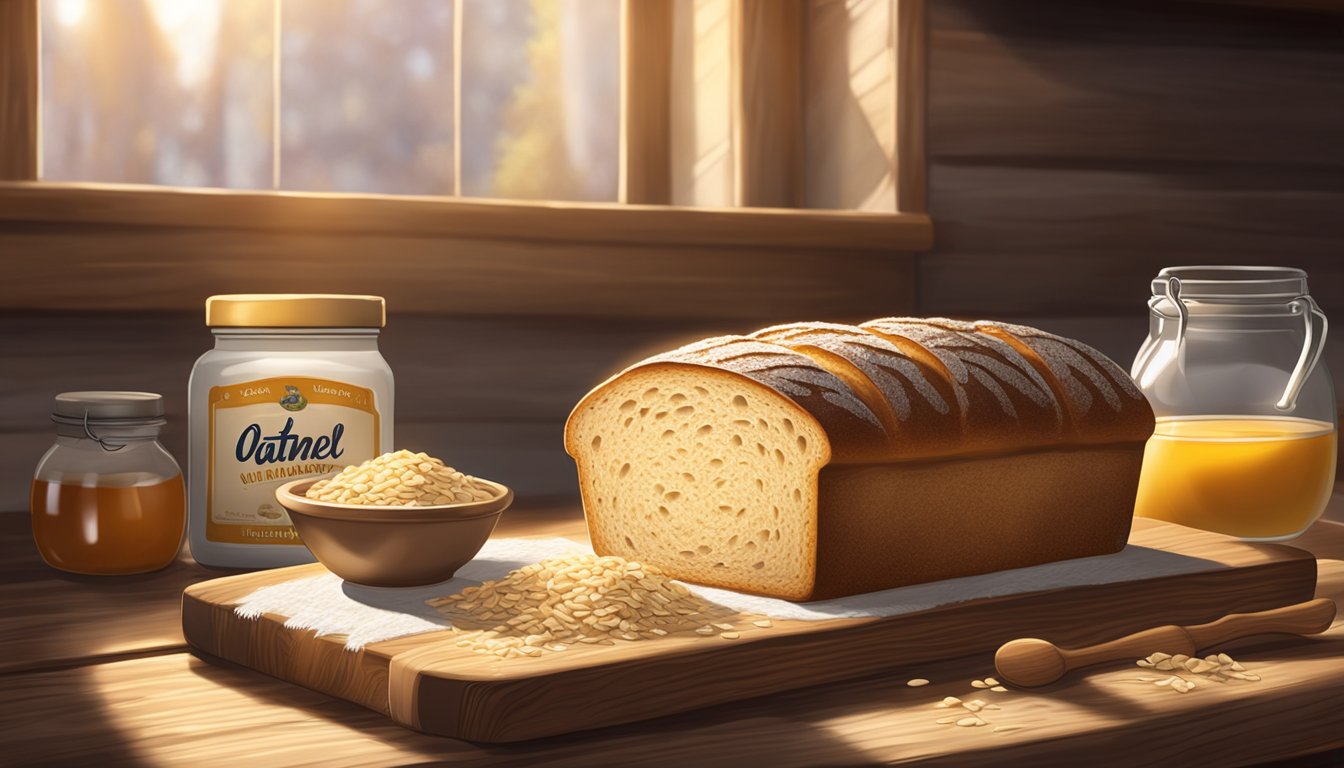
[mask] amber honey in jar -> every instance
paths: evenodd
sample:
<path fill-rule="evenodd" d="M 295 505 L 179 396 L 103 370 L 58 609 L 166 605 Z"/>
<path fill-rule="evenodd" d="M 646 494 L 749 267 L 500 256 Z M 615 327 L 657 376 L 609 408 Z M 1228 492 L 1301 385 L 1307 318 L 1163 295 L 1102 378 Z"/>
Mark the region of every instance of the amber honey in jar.
<path fill-rule="evenodd" d="M 164 420 L 162 399 L 158 394 L 139 392 L 69 392 L 57 396 L 52 416 L 57 432 L 56 442 L 41 459 L 35 472 L 30 499 L 34 540 L 44 561 L 55 568 L 79 574 L 110 575 L 142 573 L 161 569 L 174 561 L 180 548 L 185 524 L 185 490 L 181 470 L 157 439 Z"/>

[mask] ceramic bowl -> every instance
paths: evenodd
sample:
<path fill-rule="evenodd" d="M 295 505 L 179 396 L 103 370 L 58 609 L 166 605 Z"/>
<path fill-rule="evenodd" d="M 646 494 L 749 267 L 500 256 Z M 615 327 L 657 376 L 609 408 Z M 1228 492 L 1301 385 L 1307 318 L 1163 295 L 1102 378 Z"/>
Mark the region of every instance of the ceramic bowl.
<path fill-rule="evenodd" d="M 340 504 L 314 500 L 303 495 L 309 487 L 323 478 L 305 478 L 280 485 L 275 494 L 279 503 L 286 508 L 301 539 L 319 561 L 332 572 L 349 582 L 378 587 L 403 587 L 433 584 L 449 579 L 476 555 L 492 532 L 501 513 L 513 502 L 513 492 L 503 485 L 481 480 L 496 491 L 497 497 L 485 501 L 414 507 Z"/>

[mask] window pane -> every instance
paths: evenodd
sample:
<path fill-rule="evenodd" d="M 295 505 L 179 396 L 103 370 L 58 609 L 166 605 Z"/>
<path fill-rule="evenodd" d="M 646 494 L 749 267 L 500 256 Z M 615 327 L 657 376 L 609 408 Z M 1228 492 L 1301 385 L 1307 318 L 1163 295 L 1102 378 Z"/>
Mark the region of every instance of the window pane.
<path fill-rule="evenodd" d="M 282 0 L 281 133 L 280 186 L 296 190 L 431 194 L 453 194 L 453 3 L 444 0 Z"/>
<path fill-rule="evenodd" d="M 254 188 L 272 186 L 272 0 L 42 0 L 42 176 L 46 179 Z"/>
<path fill-rule="evenodd" d="M 673 7 L 674 19 L 673 27 L 671 161 L 672 203 L 679 205 L 708 206 L 730 206 L 734 204 L 734 164 L 732 130 L 732 7 L 728 0 L 676 0 Z"/>
<path fill-rule="evenodd" d="M 894 161 L 895 155 L 895 93 L 891 28 L 891 3 L 886 0 L 808 0 L 804 68 L 806 180 L 807 207 L 883 211 L 895 211 Z"/>
<path fill-rule="evenodd" d="M 512 198 L 547 198 L 571 200 L 616 200 L 617 193 L 619 109 L 619 0 L 464 0 L 462 68 L 462 191 L 464 195 Z"/>

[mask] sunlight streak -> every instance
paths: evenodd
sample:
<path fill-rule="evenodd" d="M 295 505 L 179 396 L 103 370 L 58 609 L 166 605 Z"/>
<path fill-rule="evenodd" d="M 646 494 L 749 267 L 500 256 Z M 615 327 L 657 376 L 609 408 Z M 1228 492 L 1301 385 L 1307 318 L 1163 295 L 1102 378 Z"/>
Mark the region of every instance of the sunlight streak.
<path fill-rule="evenodd" d="M 222 0 L 148 0 L 155 21 L 172 47 L 177 61 L 176 73 L 179 81 L 185 87 L 199 86 L 210 73 L 222 15 Z"/>
<path fill-rule="evenodd" d="M 55 7 L 55 17 L 62 26 L 75 26 L 82 22 L 87 12 L 88 4 L 87 0 L 58 0 Z"/>

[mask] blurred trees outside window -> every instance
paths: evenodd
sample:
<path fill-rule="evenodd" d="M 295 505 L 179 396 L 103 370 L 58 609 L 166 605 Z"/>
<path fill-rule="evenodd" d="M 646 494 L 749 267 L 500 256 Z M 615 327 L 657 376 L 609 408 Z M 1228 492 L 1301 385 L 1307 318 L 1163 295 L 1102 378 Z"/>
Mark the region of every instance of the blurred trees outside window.
<path fill-rule="evenodd" d="M 639 27 L 656 44 L 622 51 L 623 0 L 41 0 L 41 179 L 53 181 L 115 182 L 197 187 L 612 202 L 620 197 L 622 58 L 630 68 L 626 93 L 665 94 L 666 138 L 648 135 L 638 162 L 665 163 L 666 190 L 646 196 L 672 205 L 720 207 L 758 204 L 746 191 L 762 164 L 747 167 L 744 143 L 797 133 L 802 157 L 769 155 L 765 163 L 796 164 L 803 189 L 795 204 L 813 209 L 896 211 L 896 68 L 893 0 L 803 0 L 796 23 L 765 28 L 800 37 L 777 48 L 799 50 L 797 93 L 775 90 L 742 62 L 744 40 L 768 37 L 739 18 L 742 0 L 672 0 L 665 6 L 625 0 L 647 20 L 666 7 L 665 30 Z M 799 124 L 766 124 L 752 135 L 744 117 L 763 103 L 762 94 L 799 101 Z M 631 100 L 636 109 L 658 104 L 654 97 Z"/>
<path fill-rule="evenodd" d="M 610 201 L 617 194 L 620 0 L 214 0 L 41 0 L 42 179 L 212 187 Z"/>

